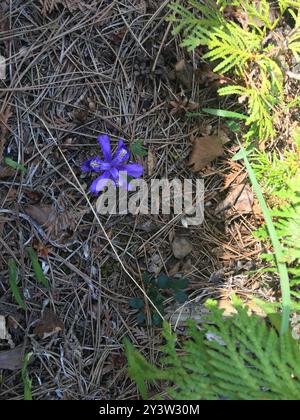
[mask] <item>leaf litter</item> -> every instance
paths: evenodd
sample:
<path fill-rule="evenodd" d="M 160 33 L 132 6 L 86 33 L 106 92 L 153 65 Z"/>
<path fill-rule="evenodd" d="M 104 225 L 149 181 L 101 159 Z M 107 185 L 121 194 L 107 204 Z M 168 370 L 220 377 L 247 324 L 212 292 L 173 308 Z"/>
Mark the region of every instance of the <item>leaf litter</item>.
<path fill-rule="evenodd" d="M 240 214 L 244 214 L 251 213 L 253 209 L 254 201 L 254 197 L 252 189 L 249 184 L 244 183 L 236 186 L 231 189 L 226 197 L 217 207 L 215 211 L 217 214 L 226 212 L 227 217 L 232 214 L 232 210 L 237 212 Z"/>
<path fill-rule="evenodd" d="M 34 327 L 33 334 L 38 336 L 43 339 L 49 338 L 53 335 L 63 331 L 64 329 L 64 324 L 57 315 L 56 313 L 49 309 L 45 309 L 43 314 L 41 318 Z"/>
<path fill-rule="evenodd" d="M 210 164 L 216 159 L 224 155 L 224 151 L 222 139 L 218 136 L 207 136 L 205 137 L 197 137 L 192 139 L 192 151 L 190 155 L 189 162 L 188 164 L 193 172 L 198 173 Z"/>
<path fill-rule="evenodd" d="M 248 236 L 237 237 L 241 227 L 238 220 L 232 223 L 230 239 L 215 214 L 215 206 L 224 199 L 224 174 L 229 166 L 228 152 L 223 150 L 224 136 L 215 125 L 216 118 L 201 115 L 201 108 L 220 106 L 213 84 L 223 82 L 205 67 L 198 56 L 187 58 L 173 80 L 169 74 L 186 54 L 167 31 L 161 1 L 101 2 L 95 10 L 89 10 L 83 1 L 83 13 L 77 3 L 50 1 L 24 2 L 21 15 L 12 10 L 10 18 L 14 28 L 14 36 L 10 42 L 14 51 L 19 51 L 20 40 L 36 49 L 27 48 L 22 56 L 28 72 L 19 82 L 18 88 L 12 92 L 10 101 L 14 115 L 19 114 L 18 125 L 14 119 L 7 121 L 18 135 L 12 145 L 13 153 L 19 152 L 32 169 L 26 177 L 26 184 L 10 178 L 0 185 L 5 217 L 1 238 L 5 238 L 6 247 L 1 245 L 1 284 L 4 293 L 0 295 L 22 317 L 15 342 L 22 350 L 25 337 L 27 352 L 36 347 L 40 356 L 28 368 L 33 381 L 34 397 L 41 399 L 127 399 L 137 395 L 135 387 L 129 387 L 122 347 L 122 337 L 129 331 L 141 348 L 154 349 L 153 358 L 162 344 L 159 329 L 137 326 L 128 309 L 128 300 L 141 295 L 120 267 L 91 211 L 81 212 L 82 207 L 87 205 L 58 150 L 59 146 L 84 189 L 88 187 L 80 177 L 79 163 L 94 152 L 95 139 L 99 130 L 113 135 L 115 145 L 118 138 L 123 136 L 130 145 L 141 138 L 141 146 L 136 151 L 149 170 L 145 177 L 198 178 L 200 171 L 205 177 L 207 192 L 206 222 L 200 227 L 186 227 L 183 235 L 177 234 L 182 222 L 173 216 L 99 216 L 105 230 L 118 252 L 126 268 L 138 282 L 146 271 L 153 271 L 154 276 L 161 274 L 192 277 L 187 290 L 191 299 L 198 299 L 194 307 L 199 309 L 206 295 L 218 297 L 218 289 L 210 281 L 212 273 L 246 258 L 249 252 L 255 260 L 256 242 L 244 249 L 241 244 Z M 13 254 L 17 263 L 27 306 L 26 316 L 15 302 L 5 277 L 8 272 L 6 262 Z M 33 276 L 33 268 L 25 249 L 28 245 L 32 247 L 42 259 L 42 270 L 49 269 L 50 289 L 42 288 Z M 23 398 L 23 388 L 12 373 L 4 383 L 6 396 Z M 43 311 L 37 324 L 27 322 L 49 304 L 54 319 Z M 202 147 L 193 145 L 190 158 L 191 168 L 186 165 L 192 136 L 202 141 Z M 75 199 L 62 205 L 55 200 L 63 191 Z M 173 98 L 183 98 L 178 113 L 171 114 Z M 222 280 L 228 287 L 242 291 L 231 280 L 226 271 Z M 178 236 L 186 239 L 189 245 L 175 249 Z M 190 105 L 198 115 L 192 118 L 183 115 Z M 23 32 L 29 15 L 33 30 Z M 37 51 L 43 54 L 43 65 L 36 61 Z M 199 135 L 200 124 L 212 127 Z M 29 326 L 37 329 L 35 334 L 27 334 Z M 22 367 L 23 354 L 18 362 L 10 365 Z M 15 200 L 5 200 L 15 190 Z M 65 245 L 64 236 L 69 237 L 70 230 L 70 245 Z M 169 238 L 169 230 L 177 231 L 175 237 Z M 58 18 L 61 24 L 59 28 L 52 27 Z M 167 301 L 164 306 L 168 314 L 171 304 Z M 238 185 L 245 180 L 238 178 L 233 180 Z M 117 43 L 111 40 L 113 34 L 117 34 Z M 42 126 L 37 116 L 43 119 L 46 127 Z M 108 3 L 109 19 L 103 17 L 107 10 Z M 159 71 L 152 71 L 155 62 Z M 95 198 L 88 196 L 92 206 Z M 218 257 L 212 251 L 218 247 Z M 76 241 L 72 241 L 74 229 Z M 205 169 L 212 164 L 212 170 Z"/>

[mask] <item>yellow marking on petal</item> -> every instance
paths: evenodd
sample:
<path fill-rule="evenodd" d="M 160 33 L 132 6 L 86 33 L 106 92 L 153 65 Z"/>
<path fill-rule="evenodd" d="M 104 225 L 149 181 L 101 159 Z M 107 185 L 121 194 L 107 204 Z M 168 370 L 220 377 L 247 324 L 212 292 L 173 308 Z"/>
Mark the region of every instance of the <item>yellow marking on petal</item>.
<path fill-rule="evenodd" d="M 127 153 L 127 150 L 123 149 L 122 149 L 119 154 L 119 158 L 120 158 L 124 157 Z"/>

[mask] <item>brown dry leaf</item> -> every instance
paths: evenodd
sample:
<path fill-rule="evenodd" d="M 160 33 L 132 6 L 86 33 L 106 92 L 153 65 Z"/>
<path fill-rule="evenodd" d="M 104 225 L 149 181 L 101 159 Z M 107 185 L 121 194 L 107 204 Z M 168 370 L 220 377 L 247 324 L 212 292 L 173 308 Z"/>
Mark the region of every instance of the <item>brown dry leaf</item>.
<path fill-rule="evenodd" d="M 39 192 L 28 188 L 24 188 L 24 192 L 25 192 L 27 198 L 30 200 L 31 204 L 36 204 L 40 202 L 42 198 L 42 194 Z"/>
<path fill-rule="evenodd" d="M 224 310 L 224 314 L 222 314 L 226 317 L 229 317 L 237 313 L 237 311 L 233 305 L 232 301 L 230 296 L 226 297 L 224 296 L 219 300 L 218 304 L 218 308 Z M 253 299 L 253 296 L 247 296 L 247 300 L 250 300 L 246 302 L 243 303 L 248 307 L 248 315 L 256 315 L 264 318 L 268 315 L 263 311 L 261 307 L 256 304 Z"/>
<path fill-rule="evenodd" d="M 247 175 L 246 173 L 245 175 L 244 167 L 237 162 L 233 161 L 229 161 L 230 171 L 227 175 L 225 175 L 224 181 L 224 185 L 223 189 L 224 191 L 228 189 L 235 180 L 236 182 L 237 183 L 243 183 Z"/>
<path fill-rule="evenodd" d="M 12 168 L 8 166 L 5 166 L 0 164 L 0 179 L 3 179 L 10 178 L 16 175 L 16 171 Z"/>
<path fill-rule="evenodd" d="M 191 90 L 193 86 L 194 74 L 194 69 L 192 65 L 188 63 L 184 60 L 181 60 L 176 64 L 175 69 L 175 74 L 177 79 L 186 89 Z"/>
<path fill-rule="evenodd" d="M 222 126 L 222 128 L 221 126 L 216 134 L 220 139 L 221 140 L 223 145 L 225 145 L 230 142 L 231 142 L 230 134 L 230 130 L 226 128 L 228 127 Z"/>
<path fill-rule="evenodd" d="M 182 116 L 184 115 L 188 112 L 193 112 L 197 110 L 198 110 L 200 105 L 194 102 L 189 100 L 187 97 L 181 96 L 182 97 L 177 97 L 174 101 L 170 101 L 171 111 L 169 112 L 173 115 L 177 115 Z"/>
<path fill-rule="evenodd" d="M 62 198 L 58 198 L 57 207 L 50 205 L 28 205 L 23 208 L 24 212 L 40 225 L 43 229 L 47 231 L 48 235 L 58 239 L 63 237 L 65 234 L 69 234 L 74 228 L 74 216 L 70 212 L 66 210 L 65 205 Z"/>
<path fill-rule="evenodd" d="M 48 228 L 53 225 L 57 215 L 57 213 L 54 207 L 50 205 L 27 205 L 24 209 L 25 213 L 31 217 L 33 219 L 40 225 L 43 227 Z"/>
<path fill-rule="evenodd" d="M 75 122 L 77 122 L 81 124 L 85 124 L 89 119 L 89 110 L 87 109 L 75 109 L 73 113 Z"/>
<path fill-rule="evenodd" d="M 38 256 L 43 258 L 47 258 L 49 255 L 49 248 L 35 238 L 34 238 L 32 242 L 32 246 L 35 250 Z"/>
<path fill-rule="evenodd" d="M 213 161 L 224 154 L 224 151 L 222 141 L 219 136 L 205 136 L 207 137 L 195 138 L 192 141 L 193 146 L 189 161 L 189 165 L 193 172 L 197 173 L 203 169 Z"/>
<path fill-rule="evenodd" d="M 217 259 L 220 259 L 226 261 L 234 261 L 236 258 L 236 254 L 232 253 L 230 253 L 227 249 L 222 246 L 220 246 L 212 249 L 211 252 Z"/>
<path fill-rule="evenodd" d="M 217 215 L 218 214 L 227 210 L 233 207 L 238 213 L 243 214 L 251 213 L 253 208 L 254 200 L 253 192 L 251 188 L 248 184 L 240 184 L 235 187 L 231 189 L 228 195 L 217 207 L 215 211 Z"/>
<path fill-rule="evenodd" d="M 237 314 L 237 310 L 234 307 L 230 299 L 227 298 L 223 298 L 218 301 L 218 308 L 224 311 L 223 314 L 226 317 L 233 316 L 231 315 Z"/>
<path fill-rule="evenodd" d="M 55 334 L 64 330 L 64 324 L 52 310 L 45 309 L 44 313 L 42 317 L 38 322 L 34 329 L 33 334 L 38 336 L 43 339 L 45 339 Z"/>
<path fill-rule="evenodd" d="M 173 242 L 172 245 L 172 250 L 174 255 L 177 259 L 181 260 L 188 256 L 193 250 L 193 246 L 189 239 L 188 239 L 184 237 L 176 237 Z"/>
<path fill-rule="evenodd" d="M 1 351 L 0 354 L 0 370 L 3 369 L 12 370 L 10 371 L 18 370 L 22 369 L 23 365 L 23 361 L 24 353 L 23 346 L 7 351 Z"/>
<path fill-rule="evenodd" d="M 172 258 L 172 266 L 168 269 L 168 273 L 170 277 L 174 277 L 176 274 L 180 273 L 181 265 L 181 261 L 177 261 L 174 257 L 174 262 Z"/>
<path fill-rule="evenodd" d="M 128 31 L 128 30 L 126 27 L 122 29 L 117 31 L 116 33 L 110 35 L 110 40 L 114 43 L 120 45 Z"/>
<path fill-rule="evenodd" d="M 196 82 L 200 84 L 203 87 L 217 87 L 221 84 L 222 84 L 220 76 L 212 71 L 209 66 L 208 64 L 204 63 L 200 65 L 200 67 L 196 70 L 195 71 L 195 78 Z"/>

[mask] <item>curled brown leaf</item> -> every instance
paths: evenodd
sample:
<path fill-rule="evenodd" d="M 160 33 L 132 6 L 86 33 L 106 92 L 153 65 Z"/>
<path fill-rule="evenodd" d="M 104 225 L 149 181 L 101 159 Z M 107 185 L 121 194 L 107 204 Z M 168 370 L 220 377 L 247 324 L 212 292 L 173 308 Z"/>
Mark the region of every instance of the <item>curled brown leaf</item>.
<path fill-rule="evenodd" d="M 219 157 L 223 155 L 224 152 L 222 140 L 219 136 L 207 136 L 205 137 L 196 138 L 192 140 L 192 146 L 193 144 L 192 150 L 189 161 L 189 165 L 193 172 L 197 173 L 203 169 L 213 161 Z"/>
<path fill-rule="evenodd" d="M 47 309 L 46 308 L 42 317 L 38 322 L 35 327 L 33 333 L 43 339 L 47 338 L 51 336 L 56 333 L 60 332 L 64 330 L 64 324 L 59 318 L 52 310 Z"/>

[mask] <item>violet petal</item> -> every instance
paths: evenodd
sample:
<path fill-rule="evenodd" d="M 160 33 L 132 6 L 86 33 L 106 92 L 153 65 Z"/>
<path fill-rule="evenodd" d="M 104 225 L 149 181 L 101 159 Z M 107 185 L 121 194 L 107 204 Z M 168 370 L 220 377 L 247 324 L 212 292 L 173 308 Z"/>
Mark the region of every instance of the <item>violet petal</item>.
<path fill-rule="evenodd" d="M 101 159 L 97 158 L 90 158 L 81 165 L 81 171 L 84 172 L 90 172 L 94 171 L 97 172 L 101 172 L 103 169 L 102 164 L 103 166 L 103 162 Z"/>
<path fill-rule="evenodd" d="M 113 157 L 112 164 L 113 166 L 117 166 L 129 159 L 130 153 L 123 141 L 124 140 L 119 140 L 118 146 L 116 151 Z"/>
<path fill-rule="evenodd" d="M 110 137 L 107 135 L 100 135 L 102 136 L 98 136 L 98 141 L 102 150 L 104 158 L 106 162 L 111 162 L 112 158 L 111 150 L 111 146 Z"/>
<path fill-rule="evenodd" d="M 97 194 L 102 191 L 104 190 L 104 189 L 107 185 L 109 181 L 110 179 L 111 181 L 111 175 L 109 171 L 105 171 L 101 176 L 96 179 L 95 179 L 90 188 L 90 191 L 93 193 Z"/>
<path fill-rule="evenodd" d="M 122 172 L 126 172 L 128 176 L 135 178 L 139 178 L 143 175 L 144 171 L 144 169 L 142 165 L 133 163 L 131 163 L 124 165 L 120 165 L 118 166 L 118 170 Z"/>

